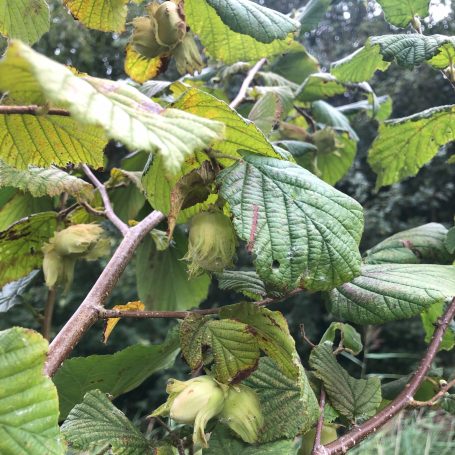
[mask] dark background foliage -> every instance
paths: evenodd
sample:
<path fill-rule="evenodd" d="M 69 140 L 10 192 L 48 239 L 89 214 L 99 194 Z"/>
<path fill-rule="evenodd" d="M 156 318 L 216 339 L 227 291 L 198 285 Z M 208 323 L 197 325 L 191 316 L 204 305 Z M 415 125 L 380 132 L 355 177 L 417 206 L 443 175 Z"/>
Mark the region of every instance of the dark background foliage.
<path fill-rule="evenodd" d="M 423 168 L 416 177 L 374 192 L 375 176 L 366 162 L 366 153 L 375 135 L 377 124 L 363 115 L 358 115 L 351 120 L 360 138 L 358 155 L 350 172 L 336 187 L 358 200 L 365 208 L 365 231 L 361 247 L 363 251 L 395 232 L 433 221 L 440 222 L 449 227 L 453 222 L 453 202 L 455 198 L 455 166 L 446 165 L 446 158 L 454 152 L 452 144 L 445 147 L 431 163 Z M 117 79 L 126 77 L 123 71 L 124 46 L 128 38 L 128 34 L 118 35 L 87 30 L 71 18 L 59 2 L 53 1 L 53 24 L 51 31 L 34 47 L 52 58 L 95 76 Z M 363 44 L 369 35 L 379 35 L 396 31 L 384 21 L 372 1 L 334 1 L 317 29 L 304 35 L 303 43 L 319 59 L 323 68 L 327 69 L 330 63 L 352 52 Z M 452 103 L 455 96 L 453 90 L 440 74 L 425 66 L 410 71 L 394 66 L 387 73 L 376 76 L 371 84 L 378 95 L 389 94 L 393 100 L 393 118 L 412 114 L 433 106 Z M 424 351 L 423 332 L 419 318 L 407 321 L 387 324 L 378 328 L 368 327 L 359 329 L 371 340 L 369 350 L 387 353 L 410 353 L 409 358 L 369 361 L 362 373 L 378 373 L 387 378 L 409 373 L 416 361 L 415 354 Z M 124 320 L 118 325 L 106 347 L 101 341 L 102 324 L 98 323 L 84 338 L 73 355 L 87 355 L 95 353 L 111 353 L 137 342 L 160 342 L 174 322 L 163 320 Z M 306 352 L 299 325 L 304 324 L 307 335 L 316 342 L 331 321 L 320 295 L 314 294 L 295 297 L 274 307 L 285 313 L 302 355 Z M 133 419 L 142 417 L 156 406 L 164 396 L 165 382 L 169 376 L 187 377 L 187 368 L 180 359 L 174 368 L 150 379 L 137 389 L 115 401 Z M 77 268 L 75 281 L 69 294 L 59 298 L 54 321 L 54 333 L 62 326 L 85 296 L 102 270 L 103 264 L 91 263 Z M 38 315 L 43 309 L 46 293 L 42 286 L 34 286 L 24 295 L 22 304 L 2 316 L 0 330 L 15 324 L 39 329 Z M 136 299 L 134 263 L 131 263 L 109 301 L 111 305 L 124 303 Z M 242 297 L 223 293 L 213 283 L 208 300 L 202 304 L 207 307 L 237 302 Z M 455 34 L 454 14 L 453 10 L 448 17 L 436 24 L 425 23 L 427 33 Z M 257 3 L 285 12 L 304 5 L 304 1 L 263 0 Z M 127 151 L 111 146 L 109 156 L 117 162 Z M 440 355 L 440 365 L 449 366 L 454 364 L 454 354 Z M 347 360 L 346 366 L 358 377 L 362 372 L 360 366 Z M 239 251 L 239 266 L 247 265 L 250 259 L 244 251 Z M 339 105 L 351 102 L 349 95 L 334 99 L 334 104 Z M 141 8 L 131 3 L 131 16 L 135 17 Z M 176 78 L 171 68 L 163 77 Z"/>

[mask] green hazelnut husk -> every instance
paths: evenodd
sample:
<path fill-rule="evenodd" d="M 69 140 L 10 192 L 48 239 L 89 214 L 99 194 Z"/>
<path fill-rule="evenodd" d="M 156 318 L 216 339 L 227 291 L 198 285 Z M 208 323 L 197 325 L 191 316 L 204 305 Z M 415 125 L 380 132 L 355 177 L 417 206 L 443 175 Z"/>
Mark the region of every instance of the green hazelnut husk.
<path fill-rule="evenodd" d="M 178 72 L 182 75 L 189 73 L 189 74 L 193 74 L 197 71 L 201 71 L 203 67 L 203 64 L 199 50 L 192 34 L 193 33 L 188 32 L 182 42 L 176 46 L 172 53 L 175 59 Z"/>
<path fill-rule="evenodd" d="M 157 42 L 154 23 L 149 17 L 137 17 L 133 19 L 133 32 L 131 40 L 134 50 L 144 57 L 148 59 L 154 58 L 166 51 L 166 48 L 161 45 Z"/>
<path fill-rule="evenodd" d="M 161 45 L 172 49 L 182 41 L 186 33 L 186 25 L 179 13 L 177 5 L 171 1 L 166 1 L 156 8 L 152 17 L 152 22 L 154 23 L 156 40 Z"/>

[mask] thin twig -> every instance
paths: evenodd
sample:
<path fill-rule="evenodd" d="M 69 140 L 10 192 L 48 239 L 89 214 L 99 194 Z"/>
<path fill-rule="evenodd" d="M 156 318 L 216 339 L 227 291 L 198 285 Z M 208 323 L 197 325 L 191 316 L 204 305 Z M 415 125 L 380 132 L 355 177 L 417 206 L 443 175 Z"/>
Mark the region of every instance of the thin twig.
<path fill-rule="evenodd" d="M 234 99 L 230 102 L 229 106 L 234 109 L 243 101 L 246 95 L 248 89 L 254 78 L 263 65 L 266 63 L 266 59 L 262 58 L 250 69 L 242 84 L 238 93 Z"/>
<path fill-rule="evenodd" d="M 70 116 L 70 112 L 67 110 L 56 108 L 47 108 L 44 106 L 34 105 L 22 106 L 18 106 L 0 105 L 0 114 L 5 114 L 38 115 L 47 115 L 62 116 L 66 117 Z"/>
<path fill-rule="evenodd" d="M 316 428 L 315 438 L 313 446 L 312 453 L 315 453 L 316 449 L 320 446 L 321 442 L 321 438 L 324 419 L 325 397 L 326 399 L 325 392 L 325 391 L 322 385 L 321 385 L 319 405 L 319 416 Z"/>
<path fill-rule="evenodd" d="M 50 289 L 49 288 L 48 292 L 44 310 L 44 316 L 42 322 L 42 334 L 45 339 L 50 340 L 51 331 L 52 327 L 52 322 L 53 312 L 56 300 L 56 288 L 54 287 Z"/>
<path fill-rule="evenodd" d="M 86 202 L 82 201 L 81 200 L 80 205 L 86 209 L 86 211 L 96 216 L 105 217 L 107 217 L 106 211 L 104 210 L 98 210 L 93 207 L 89 204 Z"/>
<path fill-rule="evenodd" d="M 129 230 L 129 227 L 115 214 L 105 186 L 99 181 L 86 164 L 82 164 L 81 167 L 84 172 L 90 180 L 98 190 L 102 198 L 105 209 L 105 215 L 117 228 L 121 232 L 124 237 Z"/>
<path fill-rule="evenodd" d="M 222 306 L 217 308 L 205 309 L 200 310 L 200 309 L 184 311 L 128 311 L 116 310 L 101 308 L 98 309 L 98 316 L 100 319 L 121 318 L 150 319 L 159 318 L 170 318 L 183 319 L 191 315 L 197 314 L 200 315 L 212 315 L 217 314 L 222 310 Z M 303 292 L 303 289 L 298 288 L 285 295 L 275 298 L 267 298 L 263 300 L 255 302 L 254 303 L 259 306 L 264 306 L 279 302 Z"/>
<path fill-rule="evenodd" d="M 425 401 L 421 401 L 413 400 L 412 399 L 408 406 L 415 407 L 431 407 L 437 405 L 440 399 L 453 387 L 455 387 L 455 378 L 454 378 L 442 387 L 440 391 L 429 400 Z"/>
<path fill-rule="evenodd" d="M 320 446 L 314 451 L 314 455 L 339 455 L 343 454 L 381 427 L 406 407 L 407 407 L 412 400 L 414 395 L 425 378 L 437 353 L 444 334 L 455 315 L 455 298 L 453 298 L 448 308 L 443 316 L 439 321 L 430 343 L 425 354 L 420 363 L 418 368 L 409 382 L 398 396 L 392 402 L 373 417 L 362 424 L 353 428 L 347 433 L 335 441 L 325 446 Z"/>
<path fill-rule="evenodd" d="M 85 333 L 98 319 L 98 311 L 104 305 L 126 267 L 131 260 L 137 247 L 145 236 L 165 218 L 161 212 L 155 210 L 135 226 L 130 228 L 94 285 L 79 307 L 56 336 L 50 345 L 45 369 L 46 375 L 53 376 L 61 364 L 70 354 Z"/>

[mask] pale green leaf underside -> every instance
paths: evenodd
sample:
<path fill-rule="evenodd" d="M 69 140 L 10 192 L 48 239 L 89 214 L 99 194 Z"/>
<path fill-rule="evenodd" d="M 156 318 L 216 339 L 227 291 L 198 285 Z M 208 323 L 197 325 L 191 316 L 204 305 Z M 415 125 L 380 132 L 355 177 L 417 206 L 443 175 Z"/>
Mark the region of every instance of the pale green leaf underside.
<path fill-rule="evenodd" d="M 83 402 L 75 406 L 62 426 L 62 432 L 73 449 L 87 451 L 95 453 L 108 449 L 114 454 L 129 455 L 151 455 L 153 450 L 150 444 L 145 438 L 133 425 L 124 414 L 111 403 L 106 395 L 99 390 L 93 390 L 85 394 Z"/>
<path fill-rule="evenodd" d="M 38 168 L 30 168 L 27 170 L 18 170 L 0 161 L 0 187 L 9 186 L 31 193 L 32 196 L 37 197 L 46 195 L 53 196 L 57 196 L 64 192 L 81 200 L 90 200 L 93 196 L 93 186 L 81 179 L 70 175 L 63 171 L 57 168 L 50 168 L 46 169 Z"/>
<path fill-rule="evenodd" d="M 19 39 L 27 43 L 32 44 L 39 40 L 40 37 L 49 30 L 50 24 L 50 16 L 49 7 L 46 0 L 0 0 L 0 33 L 10 38 L 14 38 Z"/>
<path fill-rule="evenodd" d="M 260 399 L 261 407 L 265 419 L 263 428 L 260 433 L 259 442 L 262 443 L 276 440 L 282 438 L 294 438 L 297 434 L 304 433 L 310 429 L 318 417 L 318 404 L 305 373 L 301 366 L 298 380 L 292 380 L 283 374 L 271 358 L 260 358 L 258 369 L 243 383 L 255 389 Z"/>
<path fill-rule="evenodd" d="M 103 31 L 121 32 L 125 30 L 125 23 L 127 15 L 127 6 L 128 0 L 64 0 L 65 4 L 75 18 L 82 22 L 86 27 Z"/>
<path fill-rule="evenodd" d="M 350 420 L 364 419 L 373 416 L 381 402 L 381 386 L 379 378 L 361 379 L 357 379 L 349 375 L 345 369 L 338 363 L 332 349 L 332 342 L 326 342 L 317 346 L 311 351 L 310 360 L 310 367 L 315 370 L 315 374 L 322 382 L 331 404 L 335 409 Z"/>
<path fill-rule="evenodd" d="M 358 251 L 358 245 L 363 228 L 363 214 L 361 206 L 354 200 L 336 190 L 299 166 L 289 162 L 246 154 L 244 160 L 224 171 L 219 178 L 221 185 L 221 195 L 227 200 L 234 215 L 234 224 L 239 237 L 246 241 L 254 240 L 253 252 L 256 256 L 255 264 L 259 276 L 266 282 L 279 289 L 290 290 L 299 286 L 314 290 L 328 290 L 357 276 L 360 271 L 360 255 Z"/>
<path fill-rule="evenodd" d="M 447 308 L 447 304 L 441 301 L 427 308 L 421 315 L 422 322 L 425 332 L 425 342 L 430 343 L 435 330 L 438 324 L 439 319 L 443 316 Z M 455 345 L 455 323 L 453 320 L 449 325 L 443 336 L 439 349 L 448 351 L 452 350 Z"/>
<path fill-rule="evenodd" d="M 297 88 L 296 97 L 299 101 L 310 102 L 342 94 L 346 91 L 345 85 L 339 81 L 329 73 L 316 73 L 311 75 Z"/>
<path fill-rule="evenodd" d="M 330 310 L 334 315 L 359 324 L 380 324 L 389 321 L 404 319 L 417 315 L 432 305 L 452 298 L 455 294 L 455 267 L 451 266 L 428 264 L 381 264 L 377 265 L 364 265 L 360 276 L 330 292 Z"/>
<path fill-rule="evenodd" d="M 429 6 L 430 0 L 377 0 L 383 9 L 386 20 L 391 24 L 395 26 L 404 28 L 406 28 L 416 15 L 423 19 L 429 15 Z"/>
<path fill-rule="evenodd" d="M 263 43 L 270 43 L 276 39 L 281 40 L 285 39 L 289 33 L 295 32 L 298 28 L 299 24 L 287 16 L 279 12 L 254 3 L 248 0 L 205 0 L 207 4 L 214 8 L 216 12 L 226 26 L 233 31 L 237 33 L 250 36 L 256 40 Z"/>
<path fill-rule="evenodd" d="M 6 230 L 0 233 L 0 256 L 2 259 L 0 262 L 0 288 L 12 281 L 16 281 L 29 273 L 34 269 L 41 267 L 43 256 L 41 249 L 43 245 L 53 234 L 57 225 L 57 214 L 54 212 L 43 212 L 29 217 L 18 222 L 13 225 Z"/>
<path fill-rule="evenodd" d="M 448 231 L 444 226 L 438 223 L 429 223 L 424 225 L 404 231 L 398 233 L 384 240 L 366 252 L 364 262 L 370 264 L 390 263 L 407 264 L 433 263 L 446 264 L 450 264 L 453 259 L 447 250 L 445 244 L 446 235 Z"/>
<path fill-rule="evenodd" d="M 58 398 L 56 389 L 51 380 L 43 372 L 48 343 L 40 334 L 31 330 L 16 327 L 0 332 L 0 454 L 5 455 L 16 455 L 20 454 L 35 455 L 63 455 L 65 451 L 60 436 L 58 424 Z"/>
<path fill-rule="evenodd" d="M 96 385 L 98 389 L 113 396 L 114 398 L 135 388 L 154 373 L 160 370 L 172 366 L 179 351 L 178 338 L 173 332 L 166 341 L 159 345 L 144 345 L 136 344 L 110 355 L 93 355 L 86 357 L 77 357 L 66 360 L 53 379 L 59 393 L 60 405 L 60 418 L 65 418 L 74 405 L 81 402 L 85 394 Z"/>
<path fill-rule="evenodd" d="M 254 61 L 264 57 L 271 57 L 278 54 L 297 51 L 300 49 L 300 45 L 293 40 L 292 34 L 281 40 L 275 40 L 268 44 L 257 41 L 250 36 L 238 33 L 232 30 L 224 24 L 214 8 L 210 6 L 206 0 L 186 0 L 184 6 L 185 13 L 188 24 L 194 32 L 198 35 L 204 47 L 207 54 L 228 64 L 240 61 Z"/>
<path fill-rule="evenodd" d="M 7 114 L 9 115 L 0 115 L 0 158 L 7 163 L 19 169 L 27 169 L 29 165 L 47 167 L 53 164 L 64 167 L 69 163 L 77 164 L 82 163 L 88 164 L 95 168 L 103 167 L 103 150 L 108 141 L 100 127 L 82 125 L 69 117 Z"/>
<path fill-rule="evenodd" d="M 166 169 L 170 172 L 177 172 L 184 159 L 197 150 L 208 146 L 216 139 L 221 138 L 224 130 L 223 124 L 199 117 L 174 109 L 161 110 L 159 106 L 137 90 L 127 84 L 89 77 L 77 77 L 67 68 L 37 53 L 27 46 L 17 41 L 11 44 L 4 59 L 0 64 L 0 90 L 9 91 L 12 98 L 27 102 L 42 104 L 49 102 L 69 110 L 72 116 L 82 124 L 102 127 L 109 138 L 121 141 L 130 149 L 157 152 L 162 155 Z"/>
<path fill-rule="evenodd" d="M 331 72 L 338 80 L 348 82 L 360 82 L 368 80 L 373 76 L 376 70 L 385 71 L 389 66 L 391 62 L 395 62 L 404 67 L 410 69 L 426 61 L 433 63 L 431 59 L 438 55 L 443 49 L 444 45 L 449 45 L 453 47 L 453 38 L 442 35 L 432 35 L 428 36 L 415 33 L 416 34 L 401 34 L 370 37 L 364 46 L 352 54 L 332 64 Z M 436 65 L 442 65 L 441 60 L 438 58 Z"/>
<path fill-rule="evenodd" d="M 265 297 L 267 294 L 264 284 L 255 271 L 231 270 L 226 270 L 217 276 L 218 284 L 221 290 L 227 290 L 244 293 L 249 296 L 251 295 Z"/>
<path fill-rule="evenodd" d="M 369 150 L 368 163 L 378 175 L 376 188 L 395 183 L 407 177 L 416 175 L 420 168 L 431 160 L 436 154 L 441 146 L 455 139 L 455 105 L 432 108 L 408 117 L 387 121 L 380 126 L 378 135 Z"/>

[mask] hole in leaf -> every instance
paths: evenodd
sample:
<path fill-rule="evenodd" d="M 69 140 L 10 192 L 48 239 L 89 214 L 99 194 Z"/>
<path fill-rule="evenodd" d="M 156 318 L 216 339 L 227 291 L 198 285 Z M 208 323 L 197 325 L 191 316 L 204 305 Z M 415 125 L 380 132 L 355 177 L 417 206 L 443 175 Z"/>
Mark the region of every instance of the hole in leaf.
<path fill-rule="evenodd" d="M 274 271 L 278 270 L 280 266 L 280 262 L 278 260 L 274 260 L 272 263 L 272 268 Z"/>

